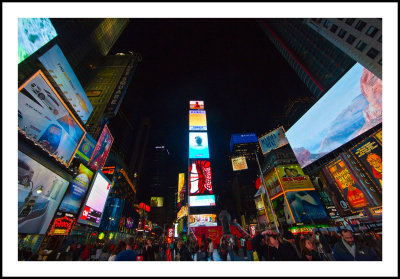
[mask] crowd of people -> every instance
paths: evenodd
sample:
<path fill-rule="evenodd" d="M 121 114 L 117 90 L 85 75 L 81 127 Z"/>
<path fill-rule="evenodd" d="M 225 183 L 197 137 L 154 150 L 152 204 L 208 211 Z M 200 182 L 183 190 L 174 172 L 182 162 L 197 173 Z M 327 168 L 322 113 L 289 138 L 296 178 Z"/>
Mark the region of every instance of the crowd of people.
<path fill-rule="evenodd" d="M 144 239 L 131 237 L 123 241 L 113 242 L 99 242 L 92 244 L 85 244 L 78 242 L 66 245 L 59 250 L 41 249 L 33 253 L 29 247 L 19 249 L 18 260 L 25 261 L 203 261 L 226 260 L 235 261 L 239 260 L 254 261 L 360 261 L 369 261 L 382 260 L 382 237 L 371 230 L 360 235 L 354 235 L 352 231 L 345 229 L 341 230 L 340 233 L 318 229 L 312 233 L 294 235 L 289 231 L 285 231 L 281 234 L 276 234 L 269 230 L 257 233 L 253 238 L 249 236 L 223 235 L 218 244 L 204 234 L 199 240 L 192 234 L 187 237 L 180 237 L 176 239 L 161 238 L 157 239 L 151 238 Z"/>

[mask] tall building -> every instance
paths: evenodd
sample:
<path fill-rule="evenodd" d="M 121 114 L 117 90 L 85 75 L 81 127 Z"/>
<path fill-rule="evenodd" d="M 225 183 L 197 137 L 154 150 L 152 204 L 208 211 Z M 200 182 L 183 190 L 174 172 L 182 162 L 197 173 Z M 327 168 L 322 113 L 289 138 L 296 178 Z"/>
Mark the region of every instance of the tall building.
<path fill-rule="evenodd" d="M 270 40 L 309 89 L 314 97 L 318 99 L 330 89 L 356 62 L 341 50 L 319 34 L 300 19 L 291 18 L 289 19 L 265 19 L 257 20 L 262 29 Z"/>
<path fill-rule="evenodd" d="M 246 159 L 246 161 L 255 161 L 255 157 L 254 153 L 256 152 L 259 155 L 261 155 L 260 145 L 259 144 L 258 139 L 255 133 L 244 133 L 242 134 L 232 134 L 230 142 L 230 145 L 231 157 L 235 157 L 244 156 Z"/>
<path fill-rule="evenodd" d="M 306 24 L 354 60 L 358 62 L 370 71 L 375 75 L 382 79 L 382 19 L 376 18 L 364 18 L 360 19 L 352 18 L 313 18 L 311 19 L 304 19 Z"/>

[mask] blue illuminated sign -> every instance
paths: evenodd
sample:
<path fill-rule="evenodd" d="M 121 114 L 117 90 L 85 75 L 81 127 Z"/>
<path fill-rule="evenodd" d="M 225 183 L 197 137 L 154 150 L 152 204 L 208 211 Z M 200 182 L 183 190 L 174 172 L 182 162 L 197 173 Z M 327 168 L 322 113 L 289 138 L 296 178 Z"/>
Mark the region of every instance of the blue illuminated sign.
<path fill-rule="evenodd" d="M 208 138 L 206 132 L 190 132 L 189 135 L 189 158 L 209 158 Z"/>
<path fill-rule="evenodd" d="M 203 195 L 199 196 L 190 196 L 189 199 L 190 206 L 215 206 L 215 195 Z"/>

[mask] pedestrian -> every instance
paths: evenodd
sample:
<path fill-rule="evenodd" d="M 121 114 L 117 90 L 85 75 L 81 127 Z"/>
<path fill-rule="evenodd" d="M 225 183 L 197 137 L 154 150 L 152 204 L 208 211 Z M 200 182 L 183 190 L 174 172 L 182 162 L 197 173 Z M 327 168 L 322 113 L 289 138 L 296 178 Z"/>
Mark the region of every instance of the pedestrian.
<path fill-rule="evenodd" d="M 102 253 L 103 247 L 99 244 L 98 244 L 95 251 L 95 255 L 94 259 L 95 261 L 99 261 L 100 257 Z"/>
<path fill-rule="evenodd" d="M 228 245 L 225 239 L 223 238 L 221 238 L 220 251 L 220 257 L 223 261 L 227 261 L 228 250 L 226 249 L 228 249 Z"/>
<path fill-rule="evenodd" d="M 342 238 L 334 245 L 333 250 L 333 255 L 336 261 L 376 261 L 380 259 L 373 250 L 360 242 L 355 241 L 352 231 L 347 229 L 343 229 L 340 233 Z"/>
<path fill-rule="evenodd" d="M 252 248 L 253 246 L 254 251 L 256 251 L 259 261 L 261 261 L 263 256 L 263 237 L 261 233 L 259 232 L 257 232 L 255 236 L 252 238 L 251 242 Z"/>
<path fill-rule="evenodd" d="M 124 251 L 126 247 L 126 243 L 123 241 L 119 241 L 117 245 L 116 245 L 109 258 L 108 257 L 108 261 L 115 261 L 116 256 L 122 251 Z"/>
<path fill-rule="evenodd" d="M 109 246 L 104 246 L 102 250 L 101 254 L 98 260 L 101 261 L 108 261 L 108 260 L 110 256 L 110 251 Z"/>
<path fill-rule="evenodd" d="M 247 259 L 248 261 L 252 261 L 254 260 L 253 257 L 253 252 L 254 254 L 253 248 L 251 244 L 251 240 L 250 236 L 247 236 L 246 239 L 246 243 Z"/>
<path fill-rule="evenodd" d="M 372 249 L 378 257 L 380 261 L 381 259 L 382 261 L 382 244 L 380 240 L 376 237 L 374 232 L 372 231 L 368 231 L 363 234 L 364 241 L 364 245 Z"/>
<path fill-rule="evenodd" d="M 205 234 L 202 235 L 200 250 L 200 260 L 203 261 L 207 261 L 208 257 L 208 243 Z"/>
<path fill-rule="evenodd" d="M 240 241 L 240 246 L 243 256 L 244 259 L 247 260 L 246 246 L 245 242 L 246 244 L 245 236 L 241 236 Z"/>
<path fill-rule="evenodd" d="M 287 242 L 292 248 L 295 252 L 299 260 L 302 256 L 301 255 L 300 249 L 296 246 L 296 241 L 294 236 L 293 233 L 287 230 L 283 232 L 283 242 Z"/>
<path fill-rule="evenodd" d="M 86 245 L 82 252 L 81 259 L 83 261 L 91 260 L 90 259 L 90 245 Z"/>
<path fill-rule="evenodd" d="M 155 259 L 155 254 L 154 247 L 152 245 L 152 240 L 150 239 L 148 239 L 143 252 L 143 260 L 146 261 L 154 261 Z"/>
<path fill-rule="evenodd" d="M 234 250 L 234 241 L 232 237 L 228 236 L 228 245 L 227 250 L 231 261 L 235 261 Z"/>
<path fill-rule="evenodd" d="M 265 238 L 266 238 L 266 242 L 270 249 L 269 252 L 270 258 L 267 260 L 278 261 L 294 261 L 298 260 L 297 254 L 296 253 L 289 243 L 285 242 L 281 243 L 280 242 L 277 235 L 273 234 L 267 234 Z"/>
<path fill-rule="evenodd" d="M 305 261 L 322 261 L 322 259 L 319 254 L 315 251 L 314 246 L 310 237 L 305 238 L 301 239 L 300 243 L 301 255 L 302 255 L 301 259 Z"/>
<path fill-rule="evenodd" d="M 212 240 L 213 239 L 208 238 L 208 251 L 207 251 L 209 256 L 212 262 L 213 260 L 214 262 L 213 258 L 214 248 L 214 244 Z"/>
<path fill-rule="evenodd" d="M 126 249 L 118 253 L 115 259 L 115 261 L 136 261 L 137 256 L 136 252 L 132 250 L 134 245 L 134 239 L 131 237 L 129 237 L 126 243 Z"/>
<path fill-rule="evenodd" d="M 193 260 L 189 251 L 185 244 L 182 240 L 179 240 L 177 246 L 177 247 L 179 251 L 179 260 L 182 261 L 193 261 Z"/>

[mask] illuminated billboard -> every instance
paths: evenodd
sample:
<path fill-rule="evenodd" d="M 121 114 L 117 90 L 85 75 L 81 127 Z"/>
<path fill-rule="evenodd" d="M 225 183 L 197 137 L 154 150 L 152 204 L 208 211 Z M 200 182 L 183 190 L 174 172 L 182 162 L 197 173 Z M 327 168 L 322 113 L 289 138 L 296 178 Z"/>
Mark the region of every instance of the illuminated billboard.
<path fill-rule="evenodd" d="M 242 156 L 242 157 L 233 158 L 231 159 L 232 163 L 233 171 L 237 171 L 244 170 L 248 169 L 247 162 L 246 163 L 246 158 Z"/>
<path fill-rule="evenodd" d="M 204 110 L 204 101 L 190 101 L 190 108 L 191 110 L 198 109 Z"/>
<path fill-rule="evenodd" d="M 49 18 L 18 18 L 18 63 L 23 61 L 51 40 L 57 36 L 57 33 Z"/>
<path fill-rule="evenodd" d="M 96 171 L 97 170 L 102 168 L 106 162 L 107 157 L 111 149 L 112 144 L 113 142 L 113 138 L 106 124 L 100 136 L 89 163 L 88 164 L 88 165 L 91 169 Z"/>
<path fill-rule="evenodd" d="M 190 196 L 189 198 L 190 206 L 215 206 L 215 196 L 213 195 L 202 195 L 200 196 Z"/>
<path fill-rule="evenodd" d="M 97 143 L 90 135 L 91 134 L 86 133 L 86 134 L 80 145 L 76 153 L 76 156 L 82 159 L 85 163 L 89 163 L 89 162 L 94 150 Z"/>
<path fill-rule="evenodd" d="M 177 219 L 179 219 L 188 215 L 188 207 L 186 204 L 184 207 L 183 205 L 177 214 Z"/>
<path fill-rule="evenodd" d="M 379 142 L 382 146 L 382 129 L 380 130 L 373 135 Z"/>
<path fill-rule="evenodd" d="M 150 204 L 151 207 L 163 207 L 164 198 L 162 197 L 151 197 Z"/>
<path fill-rule="evenodd" d="M 189 226 L 192 227 L 196 227 L 213 226 L 217 226 L 217 223 L 216 214 L 200 214 L 196 215 L 190 215 L 189 218 Z"/>
<path fill-rule="evenodd" d="M 74 155 L 86 133 L 84 129 L 56 92 L 40 69 L 26 82 L 18 89 L 18 123 L 19 131 L 27 137 L 37 143 L 51 155 L 68 167 L 69 167 Z"/>
<path fill-rule="evenodd" d="M 211 170 L 210 161 L 206 160 L 191 160 L 189 167 L 189 175 L 190 173 L 189 183 L 190 195 L 207 194 L 213 194 Z"/>
<path fill-rule="evenodd" d="M 298 121 L 286 132 L 286 136 L 294 152 L 301 167 L 305 167 L 315 161 L 382 122 L 382 81 L 358 63 L 357 63 Z"/>
<path fill-rule="evenodd" d="M 230 149 L 231 153 L 233 151 L 233 147 L 235 144 L 248 143 L 258 143 L 258 139 L 256 134 L 254 133 L 248 133 L 246 134 L 232 134 L 230 142 Z"/>
<path fill-rule="evenodd" d="M 189 158 L 195 158 L 193 159 L 202 158 L 209 158 L 209 154 L 208 141 L 207 132 L 189 132 Z"/>
<path fill-rule="evenodd" d="M 78 175 L 74 179 L 69 190 L 63 199 L 60 206 L 58 210 L 59 211 L 72 214 L 77 216 L 78 211 L 87 191 L 93 176 L 93 172 L 82 164 L 79 165 L 78 171 Z"/>
<path fill-rule="evenodd" d="M 282 193 L 283 191 L 281 186 L 276 172 L 274 168 L 270 173 L 264 176 L 264 182 L 270 196 L 272 198 Z"/>
<path fill-rule="evenodd" d="M 264 155 L 275 149 L 279 148 L 289 143 L 285 135 L 285 131 L 284 131 L 283 127 L 280 127 L 262 137 L 259 140 L 260 145 L 262 152 Z"/>
<path fill-rule="evenodd" d="M 206 111 L 204 110 L 189 110 L 189 130 L 192 131 L 205 131 L 207 130 Z"/>
<path fill-rule="evenodd" d="M 90 191 L 88 194 L 80 215 L 78 222 L 83 224 L 87 224 L 92 226 L 99 227 L 103 212 L 110 188 L 111 188 L 111 182 L 107 179 L 105 175 L 98 171 L 94 177 Z"/>
<path fill-rule="evenodd" d="M 184 187 L 185 179 L 185 174 L 183 173 L 179 173 L 178 178 L 178 187 L 177 200 L 177 204 L 179 208 L 180 204 L 184 199 L 184 195 L 185 191 Z"/>
<path fill-rule="evenodd" d="M 69 184 L 69 182 L 48 169 L 30 157 L 19 151 L 18 152 L 18 233 L 35 234 L 45 234 L 54 215 Z"/>
<path fill-rule="evenodd" d="M 280 224 L 288 225 L 289 224 L 294 224 L 295 222 L 290 211 L 290 209 L 284 195 L 281 195 L 271 200 L 272 206 L 274 210 L 277 220 Z"/>
<path fill-rule="evenodd" d="M 314 187 L 309 177 L 305 175 L 303 171 L 298 164 L 292 164 L 290 165 L 280 165 L 275 168 L 277 172 L 284 191 L 292 190 L 309 189 L 313 191 Z"/>
<path fill-rule="evenodd" d="M 38 58 L 41 63 L 51 76 L 58 85 L 65 97 L 71 105 L 78 115 L 82 120 L 85 124 L 93 110 L 93 108 L 86 94 L 74 72 L 60 48 L 57 44 L 56 44 L 44 54 Z"/>

